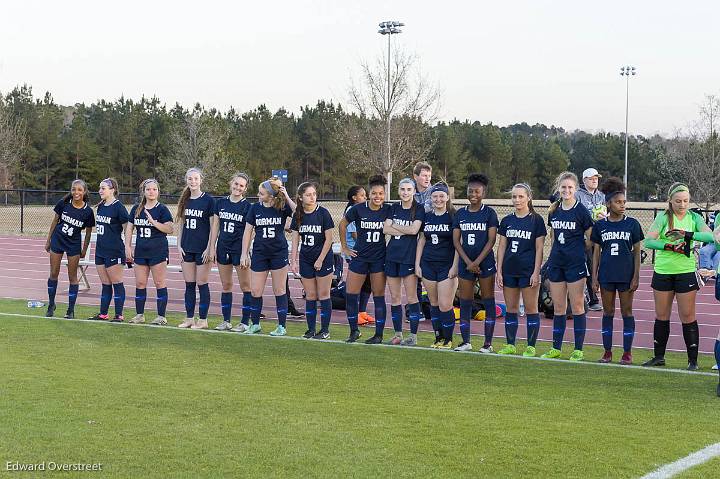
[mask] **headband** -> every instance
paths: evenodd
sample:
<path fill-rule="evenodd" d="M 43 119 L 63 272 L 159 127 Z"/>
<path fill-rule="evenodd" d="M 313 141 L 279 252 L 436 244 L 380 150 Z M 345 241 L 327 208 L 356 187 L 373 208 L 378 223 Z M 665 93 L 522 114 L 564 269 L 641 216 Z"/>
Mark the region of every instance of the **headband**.
<path fill-rule="evenodd" d="M 113 187 L 112 184 L 111 179 L 109 178 L 107 178 L 103 180 L 102 179 L 101 183 L 105 183 L 107 185 L 111 188 Z"/>
<path fill-rule="evenodd" d="M 532 192 L 532 190 L 530 186 L 526 183 L 518 183 L 514 185 L 513 188 L 520 187 L 525 189 L 529 192 Z"/>
<path fill-rule="evenodd" d="M 436 192 L 443 192 L 449 195 L 449 190 L 446 184 L 439 183 L 435 185 L 434 185 L 431 190 L 431 195 Z"/>
<path fill-rule="evenodd" d="M 613 197 L 619 194 L 623 194 L 625 192 L 623 191 L 612 191 L 614 192 L 607 193 L 605 196 L 605 202 L 608 203 L 610 202 Z"/>
<path fill-rule="evenodd" d="M 685 185 L 683 184 L 679 184 L 671 188 L 671 189 L 668 194 L 668 199 L 670 199 L 675 193 L 682 192 L 689 192 L 689 188 Z"/>
<path fill-rule="evenodd" d="M 415 186 L 415 181 L 412 179 L 408 177 L 407 177 L 400 180 L 398 186 L 399 186 L 405 183 L 409 183 L 413 185 L 414 188 Z"/>
<path fill-rule="evenodd" d="M 272 187 L 272 185 L 269 180 L 265 180 L 267 181 L 262 182 L 261 185 L 272 197 L 276 197 L 277 193 Z"/>

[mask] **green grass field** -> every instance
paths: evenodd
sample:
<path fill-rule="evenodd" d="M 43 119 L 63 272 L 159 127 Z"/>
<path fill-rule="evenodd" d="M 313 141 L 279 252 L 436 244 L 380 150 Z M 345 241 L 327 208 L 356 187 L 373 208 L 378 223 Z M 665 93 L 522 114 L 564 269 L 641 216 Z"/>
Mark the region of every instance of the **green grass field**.
<path fill-rule="evenodd" d="M 0 474 L 6 474 L 6 462 L 102 463 L 102 477 L 389 477 L 638 477 L 720 439 L 716 418 L 720 400 L 715 395 L 716 376 L 659 372 L 632 368 L 610 367 L 434 351 L 424 348 L 409 349 L 244 336 L 234 333 L 209 334 L 184 330 L 7 316 L 11 314 L 42 314 L 19 301 L 2 300 L 0 308 L 0 352 Z M 711 477 L 720 465 L 717 458 L 679 477 Z M 684 354 L 669 355 L 670 368 L 685 366 Z M 288 329 L 291 335 L 301 335 L 304 325 L 294 322 Z M 334 326 L 333 339 L 345 338 L 346 328 Z M 79 306 L 76 316 L 85 318 L 95 311 Z M 713 361 L 707 355 L 700 360 L 707 373 Z M 599 357 L 598 348 L 588 348 L 586 358 Z M 13 473 L 11 477 L 37 477 L 37 473 Z M 636 351 L 636 363 L 648 356 L 648 352 Z M 65 473 L 64 477 L 86 476 L 94 473 Z M 174 325 L 180 316 L 169 316 Z"/>

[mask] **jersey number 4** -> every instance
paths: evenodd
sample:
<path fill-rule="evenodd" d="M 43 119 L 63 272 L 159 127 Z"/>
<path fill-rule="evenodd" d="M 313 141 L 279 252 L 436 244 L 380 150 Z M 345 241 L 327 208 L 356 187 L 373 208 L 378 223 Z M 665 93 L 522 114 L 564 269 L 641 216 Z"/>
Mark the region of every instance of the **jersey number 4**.
<path fill-rule="evenodd" d="M 564 232 L 560 232 L 557 237 L 558 242 L 561 244 L 565 244 L 565 241 Z"/>

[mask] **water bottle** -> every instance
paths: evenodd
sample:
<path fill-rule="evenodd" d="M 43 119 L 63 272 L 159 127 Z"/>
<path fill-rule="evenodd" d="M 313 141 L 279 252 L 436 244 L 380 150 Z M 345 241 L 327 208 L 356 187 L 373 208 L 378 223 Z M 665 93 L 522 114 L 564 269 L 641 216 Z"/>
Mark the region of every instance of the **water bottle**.
<path fill-rule="evenodd" d="M 41 308 L 45 306 L 45 303 L 41 301 L 37 300 L 29 300 L 27 303 L 28 308 Z"/>

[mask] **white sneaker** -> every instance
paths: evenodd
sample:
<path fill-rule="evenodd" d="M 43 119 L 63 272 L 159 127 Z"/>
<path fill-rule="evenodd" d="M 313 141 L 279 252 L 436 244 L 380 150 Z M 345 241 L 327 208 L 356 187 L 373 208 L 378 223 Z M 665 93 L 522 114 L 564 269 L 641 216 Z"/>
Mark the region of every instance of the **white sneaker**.
<path fill-rule="evenodd" d="M 167 325 L 167 321 L 165 317 L 163 316 L 158 316 L 149 324 L 154 325 L 159 325 L 164 326 L 162 325 Z"/>
<path fill-rule="evenodd" d="M 269 334 L 272 336 L 285 336 L 286 334 L 286 330 L 284 326 L 278 325 L 275 330 L 271 331 Z"/>
<path fill-rule="evenodd" d="M 129 319 L 129 323 L 134 324 L 141 324 L 145 322 L 144 315 L 142 314 L 136 314 L 130 321 Z"/>
<path fill-rule="evenodd" d="M 711 369 L 714 370 L 718 370 L 718 364 L 714 364 L 716 365 L 713 365 Z"/>
<path fill-rule="evenodd" d="M 598 302 L 599 303 L 594 303 L 588 306 L 588 309 L 591 311 L 596 311 L 594 312 L 600 311 L 604 310 L 603 309 L 602 305 Z"/>
<path fill-rule="evenodd" d="M 195 319 L 193 318 L 186 318 L 183 322 L 178 325 L 178 328 L 190 328 L 195 325 Z"/>
<path fill-rule="evenodd" d="M 486 347 L 484 346 L 479 349 L 479 352 L 482 353 L 493 353 L 494 351 L 494 350 L 491 344 Z"/>
<path fill-rule="evenodd" d="M 454 347 L 454 351 L 472 351 L 472 344 L 470 343 L 461 343 L 460 345 L 455 348 Z"/>
<path fill-rule="evenodd" d="M 232 328 L 233 333 L 234 332 L 245 333 L 249 328 L 249 327 L 241 322 L 234 328 Z"/>
<path fill-rule="evenodd" d="M 190 326 L 190 329 L 208 329 L 208 324 L 207 320 L 203 319 L 198 319 L 194 324 Z"/>
<path fill-rule="evenodd" d="M 222 321 L 219 325 L 214 328 L 215 330 L 220 331 L 231 331 L 233 330 L 231 322 L 227 321 Z"/>

